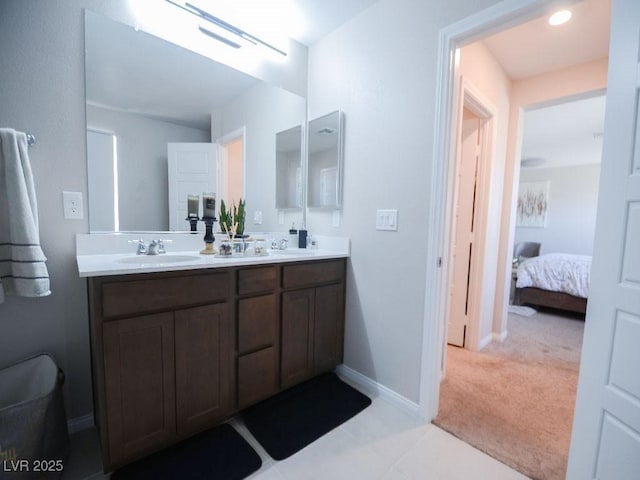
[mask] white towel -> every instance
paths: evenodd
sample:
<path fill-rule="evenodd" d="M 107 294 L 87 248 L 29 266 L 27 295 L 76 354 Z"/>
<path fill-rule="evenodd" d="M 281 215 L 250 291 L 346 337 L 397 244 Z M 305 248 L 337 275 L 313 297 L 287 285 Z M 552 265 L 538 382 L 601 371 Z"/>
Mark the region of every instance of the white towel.
<path fill-rule="evenodd" d="M 28 148 L 26 134 L 12 129 L 0 128 L 0 304 L 4 301 L 6 293 L 28 297 L 39 297 L 51 294 L 49 277 L 46 265 L 46 259 L 40 247 L 36 197 L 32 173 L 27 151 Z"/>

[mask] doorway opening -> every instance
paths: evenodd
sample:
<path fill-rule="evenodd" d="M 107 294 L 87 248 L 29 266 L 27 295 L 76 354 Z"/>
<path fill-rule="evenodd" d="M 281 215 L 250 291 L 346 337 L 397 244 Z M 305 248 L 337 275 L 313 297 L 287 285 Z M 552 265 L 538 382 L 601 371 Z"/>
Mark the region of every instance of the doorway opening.
<path fill-rule="evenodd" d="M 436 211 L 442 211 L 441 215 L 429 219 L 430 229 L 439 241 L 429 246 L 428 258 L 438 259 L 443 269 L 428 268 L 423 345 L 423 361 L 420 408 L 427 419 L 434 419 L 438 411 L 440 382 L 443 377 L 446 353 L 447 324 L 450 305 L 449 289 L 454 264 L 451 260 L 451 247 L 454 243 L 454 229 L 451 224 L 455 207 L 453 192 L 455 183 L 453 165 L 447 163 L 455 131 L 456 110 L 455 105 L 459 104 L 454 86 L 457 78 L 456 50 L 514 25 L 522 25 L 545 14 L 554 2 L 532 0 L 523 5 L 518 5 L 514 2 L 503 2 L 489 13 L 483 12 L 443 31 L 441 40 L 439 91 L 442 95 L 438 99 L 436 128 L 434 156 L 438 160 L 433 164 L 431 198 Z M 551 82 L 528 91 L 515 87 L 510 90 L 506 116 L 512 120 L 508 127 L 502 126 L 508 132 L 509 143 L 495 147 L 503 157 L 503 165 L 492 165 L 491 190 L 484 191 L 490 198 L 486 211 L 498 218 L 498 227 L 494 230 L 484 225 L 485 230 L 498 234 L 486 240 L 493 253 L 483 255 L 486 267 L 481 274 L 483 294 L 490 292 L 491 300 L 484 303 L 482 309 L 489 323 L 476 323 L 481 330 L 478 338 L 502 339 L 507 335 L 506 314 L 511 276 L 511 266 L 514 235 L 509 231 L 514 219 L 514 204 L 517 192 L 521 143 L 522 116 L 525 109 L 555 99 L 605 89 L 607 62 L 605 57 L 600 64 L 592 60 L 590 65 L 583 65 L 583 73 L 592 67 L 604 72 L 603 76 L 590 82 L 579 74 L 573 77 L 577 83 L 566 81 L 572 76 L 567 73 L 564 83 Z M 581 6 L 591 6 L 595 3 L 586 0 Z M 499 105 L 501 119 L 506 114 Z M 579 65 L 573 65 L 576 73 L 580 70 Z M 497 191 L 498 202 L 494 202 Z M 529 88 L 536 82 L 530 81 Z"/>

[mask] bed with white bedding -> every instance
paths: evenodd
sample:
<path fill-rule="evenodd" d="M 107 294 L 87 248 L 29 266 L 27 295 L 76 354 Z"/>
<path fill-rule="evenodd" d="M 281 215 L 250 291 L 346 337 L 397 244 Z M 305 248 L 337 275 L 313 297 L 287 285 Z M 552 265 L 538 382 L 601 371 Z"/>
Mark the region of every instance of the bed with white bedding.
<path fill-rule="evenodd" d="M 586 305 L 588 296 L 591 265 L 591 256 L 553 253 L 527 259 L 518 266 L 517 273 L 516 291 L 514 303 L 520 305 L 525 304 L 538 305 L 582 313 L 586 313 Z"/>

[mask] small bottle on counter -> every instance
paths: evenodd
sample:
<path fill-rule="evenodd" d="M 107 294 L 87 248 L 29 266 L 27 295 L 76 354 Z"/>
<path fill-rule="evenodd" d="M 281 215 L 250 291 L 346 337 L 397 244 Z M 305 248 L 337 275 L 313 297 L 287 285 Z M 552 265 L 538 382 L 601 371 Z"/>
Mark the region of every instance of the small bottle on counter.
<path fill-rule="evenodd" d="M 299 230 L 298 235 L 298 248 L 307 248 L 307 230 L 303 228 Z"/>

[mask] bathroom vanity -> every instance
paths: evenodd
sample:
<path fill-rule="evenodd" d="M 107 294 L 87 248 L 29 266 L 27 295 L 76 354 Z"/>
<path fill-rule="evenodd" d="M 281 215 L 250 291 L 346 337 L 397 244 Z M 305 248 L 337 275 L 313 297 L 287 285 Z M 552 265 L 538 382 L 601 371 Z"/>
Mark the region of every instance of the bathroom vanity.
<path fill-rule="evenodd" d="M 222 260 L 205 259 L 190 266 L 182 262 L 162 267 L 163 271 L 140 273 L 131 265 L 113 275 L 94 268 L 94 276 L 78 256 L 80 275 L 88 277 L 95 415 L 99 430 L 105 471 L 110 471 L 143 456 L 217 424 L 245 408 L 322 372 L 331 371 L 342 362 L 343 347 L 346 253 L 291 254 L 241 259 L 229 265 Z"/>

